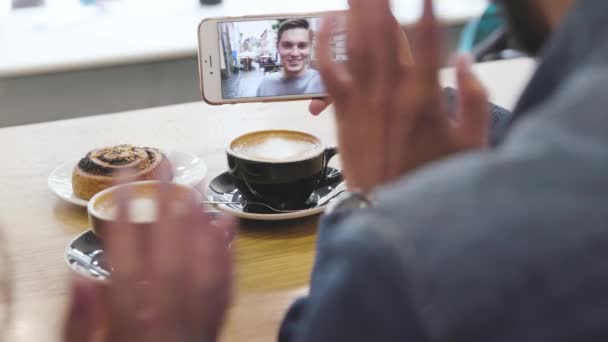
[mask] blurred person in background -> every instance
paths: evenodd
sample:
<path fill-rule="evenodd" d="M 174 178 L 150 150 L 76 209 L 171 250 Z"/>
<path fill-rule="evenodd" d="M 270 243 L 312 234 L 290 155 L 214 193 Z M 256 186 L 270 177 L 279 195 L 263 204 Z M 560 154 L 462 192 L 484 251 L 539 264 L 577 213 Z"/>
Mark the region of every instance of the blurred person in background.
<path fill-rule="evenodd" d="M 277 49 L 281 59 L 282 71 L 266 75 L 259 86 L 257 92 L 257 96 L 277 96 L 322 93 L 325 92 L 320 75 L 317 71 L 309 67 L 310 61 L 310 57 L 313 47 L 313 34 L 309 22 L 305 19 L 289 19 L 284 21 L 279 25 L 277 41 Z"/>
<path fill-rule="evenodd" d="M 329 25 L 319 33 L 319 68 L 335 106 L 338 138 L 344 174 L 352 193 L 336 202 L 322 218 L 318 237 L 317 254 L 308 296 L 297 301 L 286 315 L 278 340 L 283 341 L 603 341 L 608 339 L 608 296 L 604 295 L 608 284 L 608 176 L 608 117 L 606 113 L 608 84 L 608 1 L 601 0 L 498 0 L 521 46 L 539 59 L 539 66 L 510 118 L 496 130 L 496 146 L 490 147 L 486 90 L 474 76 L 468 60 L 460 57 L 457 67 L 458 98 L 456 111 L 450 113 L 438 80 L 441 59 L 440 28 L 434 16 L 431 0 L 425 0 L 425 12 L 417 27 L 413 61 L 404 60 L 405 39 L 390 12 L 388 0 L 352 0 L 348 18 L 348 61 L 345 66 L 330 62 L 328 47 Z"/>

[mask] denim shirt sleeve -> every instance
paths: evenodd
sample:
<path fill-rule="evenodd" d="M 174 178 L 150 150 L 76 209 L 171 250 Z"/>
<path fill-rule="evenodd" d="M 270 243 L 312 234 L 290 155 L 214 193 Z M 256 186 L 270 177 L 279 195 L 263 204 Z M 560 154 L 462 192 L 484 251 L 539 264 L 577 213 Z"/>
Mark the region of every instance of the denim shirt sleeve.
<path fill-rule="evenodd" d="M 317 255 L 311 281 L 311 286 L 309 295 L 296 301 L 289 310 L 282 324 L 279 334 L 279 342 L 368 341 L 425 341 L 424 333 L 419 324 L 412 304 L 407 295 L 407 281 L 397 269 L 401 267 L 398 257 L 392 253 L 391 249 L 381 243 L 381 239 L 374 237 L 373 230 L 385 228 L 389 222 L 370 210 L 363 210 L 354 214 L 331 215 L 323 218 L 320 226 Z"/>
<path fill-rule="evenodd" d="M 311 290 L 309 296 L 297 300 L 287 312 L 279 332 L 279 342 L 338 341 L 423 341 L 427 340 L 421 327 L 417 322 L 414 305 L 408 296 L 407 279 L 400 278 L 405 270 L 396 271 L 402 266 L 398 258 L 375 233 L 395 224 L 371 210 L 366 210 L 323 217 L 320 225 L 316 260 L 311 281 Z M 491 119 L 490 136 L 491 145 L 496 147 L 500 142 L 498 128 L 507 124 L 511 118 L 511 113 L 505 109 L 489 103 Z M 456 89 L 445 87 L 444 92 L 448 106 L 452 112 L 456 111 L 458 99 Z"/>

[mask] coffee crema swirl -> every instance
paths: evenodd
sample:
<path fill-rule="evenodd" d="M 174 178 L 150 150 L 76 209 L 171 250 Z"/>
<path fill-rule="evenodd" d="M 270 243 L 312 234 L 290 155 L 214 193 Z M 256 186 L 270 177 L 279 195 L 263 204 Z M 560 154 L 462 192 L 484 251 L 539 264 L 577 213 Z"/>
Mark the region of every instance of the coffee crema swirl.
<path fill-rule="evenodd" d="M 138 147 L 130 145 L 120 145 L 116 146 L 106 147 L 91 151 L 83 158 L 79 162 L 78 167 L 83 171 L 94 175 L 109 176 L 117 172 L 133 173 L 137 173 L 150 167 L 155 161 L 163 158 L 162 154 L 156 149 L 145 147 Z"/>
<path fill-rule="evenodd" d="M 313 136 L 301 132 L 284 130 L 285 131 L 278 130 L 276 131 L 263 131 L 250 133 L 242 136 L 234 140 L 230 146 L 231 150 L 236 154 L 247 159 L 265 162 L 289 162 L 309 158 L 319 154 L 324 150 L 324 146 Z"/>

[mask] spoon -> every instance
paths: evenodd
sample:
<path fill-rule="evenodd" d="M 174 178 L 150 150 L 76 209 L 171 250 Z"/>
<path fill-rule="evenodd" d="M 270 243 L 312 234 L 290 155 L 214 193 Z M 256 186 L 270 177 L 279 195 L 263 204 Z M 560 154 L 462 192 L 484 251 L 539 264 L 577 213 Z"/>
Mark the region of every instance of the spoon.
<path fill-rule="evenodd" d="M 253 205 L 255 206 L 257 205 L 277 213 L 292 213 L 297 212 L 302 210 L 283 210 L 277 209 L 267 204 L 259 202 L 252 202 L 246 201 L 248 202 L 236 201 L 202 201 L 201 204 L 218 204 L 216 205 L 225 204 L 241 204 L 245 206 Z M 325 205 L 335 198 L 346 191 L 344 188 L 337 187 L 336 189 L 326 196 L 320 199 L 316 206 L 320 207 Z"/>
<path fill-rule="evenodd" d="M 202 204 L 220 205 L 221 204 L 242 204 L 244 209 L 247 206 L 260 206 L 273 212 L 280 213 L 293 213 L 301 210 L 280 210 L 273 207 L 269 205 L 259 202 L 245 202 L 237 201 L 233 202 L 225 201 L 202 201 Z"/>

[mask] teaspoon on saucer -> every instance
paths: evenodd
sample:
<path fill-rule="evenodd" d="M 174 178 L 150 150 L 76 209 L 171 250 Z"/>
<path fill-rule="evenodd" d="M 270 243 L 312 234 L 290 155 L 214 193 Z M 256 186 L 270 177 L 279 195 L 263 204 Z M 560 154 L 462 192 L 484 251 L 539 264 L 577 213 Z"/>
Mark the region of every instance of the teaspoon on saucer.
<path fill-rule="evenodd" d="M 283 210 L 277 209 L 267 204 L 259 202 L 252 202 L 248 201 L 245 203 L 238 201 L 231 202 L 225 201 L 202 201 L 202 204 L 212 204 L 210 205 L 217 204 L 219 205 L 224 204 L 243 204 L 247 205 L 260 206 L 270 210 L 274 212 L 281 213 L 293 213 L 301 210 Z M 337 188 L 328 195 L 320 199 L 317 205 L 322 206 L 328 203 L 335 198 L 341 194 L 345 192 L 345 189 Z"/>

